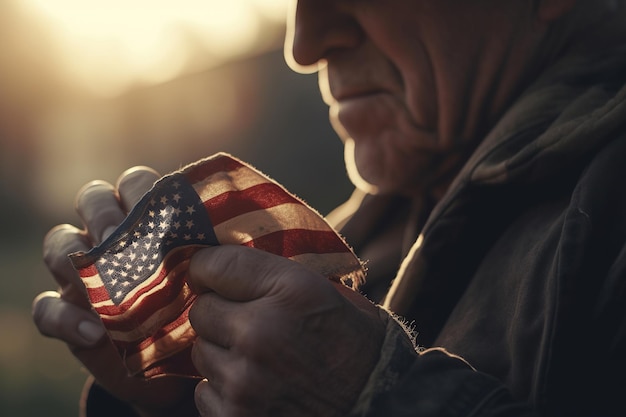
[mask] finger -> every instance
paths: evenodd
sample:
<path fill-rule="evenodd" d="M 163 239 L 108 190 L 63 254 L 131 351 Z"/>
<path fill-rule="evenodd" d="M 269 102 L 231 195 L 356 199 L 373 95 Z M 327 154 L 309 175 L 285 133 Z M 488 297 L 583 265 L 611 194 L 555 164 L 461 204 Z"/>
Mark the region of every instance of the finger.
<path fill-rule="evenodd" d="M 225 299 L 214 293 L 209 293 L 201 294 L 194 302 L 189 312 L 189 320 L 196 333 L 202 338 L 225 348 L 229 348 L 233 346 L 235 335 L 244 328 L 245 322 L 242 316 L 242 305 Z"/>
<path fill-rule="evenodd" d="M 92 242 L 96 245 L 103 241 L 124 219 L 126 215 L 121 206 L 114 188 L 111 184 L 101 181 L 94 181 L 83 187 L 78 193 L 76 201 L 76 210 L 86 226 L 87 230 Z"/>
<path fill-rule="evenodd" d="M 36 297 L 33 302 L 32 309 L 32 314 L 34 322 L 41 333 L 46 336 L 56 338 L 62 340 L 71 345 L 81 347 L 91 347 L 97 344 L 102 340 L 106 333 L 104 327 L 96 315 L 92 312 L 81 308 L 60 298 L 59 294 L 55 292 L 45 292 Z"/>
<path fill-rule="evenodd" d="M 125 212 L 129 212 L 138 203 L 141 198 L 154 184 L 160 177 L 158 172 L 151 168 L 143 166 L 138 166 L 129 169 L 122 174 L 118 180 L 116 189 L 117 188 L 122 208 Z"/>
<path fill-rule="evenodd" d="M 223 245 L 200 250 L 192 257 L 189 267 L 189 283 L 196 294 L 212 290 L 224 297 L 234 301 L 250 301 L 265 296 L 280 287 L 276 285 L 281 280 L 291 280 L 293 285 L 304 285 L 312 279 L 327 281 L 320 275 L 303 267 L 299 264 L 286 258 L 256 249 L 233 245 Z"/>
<path fill-rule="evenodd" d="M 227 379 L 233 366 L 233 354 L 224 348 L 199 337 L 195 342 L 192 351 L 192 360 L 200 375 L 208 379 L 218 394 L 220 394 L 223 384 Z"/>
<path fill-rule="evenodd" d="M 196 343 L 198 348 L 194 347 L 196 356 L 202 355 L 203 359 L 195 358 L 194 364 L 202 366 L 206 365 L 205 371 L 208 377 L 196 386 L 196 406 L 202 415 L 213 416 L 233 416 L 246 415 L 263 416 L 267 415 L 267 403 L 272 401 L 271 387 L 275 386 L 276 381 L 258 369 L 251 370 L 251 363 L 245 360 L 236 360 L 234 354 L 228 351 L 207 342 L 202 343 L 200 338 Z"/>
<path fill-rule="evenodd" d="M 57 226 L 48 232 L 43 241 L 43 254 L 44 262 L 52 274 L 55 280 L 60 286 L 62 290 L 63 298 L 83 307 L 88 309 L 89 307 L 84 289 L 79 276 L 71 264 L 68 254 L 80 251 L 86 251 L 90 249 L 90 242 L 85 232 L 71 225 L 66 224 Z"/>
<path fill-rule="evenodd" d="M 216 390 L 212 386 L 206 379 L 197 384 L 195 390 L 195 403 L 199 413 L 203 417 L 208 417 L 225 416 L 223 409 L 223 402 Z"/>

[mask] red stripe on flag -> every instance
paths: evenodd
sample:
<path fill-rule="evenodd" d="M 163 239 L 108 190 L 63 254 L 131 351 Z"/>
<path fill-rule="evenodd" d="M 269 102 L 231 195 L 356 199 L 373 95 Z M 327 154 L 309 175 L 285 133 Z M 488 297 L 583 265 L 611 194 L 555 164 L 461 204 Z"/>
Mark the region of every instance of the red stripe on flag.
<path fill-rule="evenodd" d="M 272 253 L 286 257 L 290 257 L 307 253 L 314 253 L 318 254 L 331 253 L 341 253 L 350 252 L 349 248 L 343 242 L 333 231 L 318 231 L 303 229 L 290 229 L 275 232 L 259 237 L 242 245 L 257 248 Z"/>
<path fill-rule="evenodd" d="M 94 276 L 98 274 L 98 272 L 94 264 L 91 264 L 86 267 L 80 269 L 79 272 L 79 276 L 82 278 L 86 278 Z"/>
<path fill-rule="evenodd" d="M 205 179 L 209 176 L 219 172 L 226 172 L 235 170 L 244 166 L 240 161 L 223 156 L 221 156 L 200 164 L 194 167 L 188 172 L 184 173 L 184 175 L 188 180 L 192 184 Z"/>
<path fill-rule="evenodd" d="M 287 203 L 302 204 L 302 202 L 285 192 L 280 186 L 270 183 L 264 183 L 239 191 L 229 191 L 221 194 L 204 202 L 204 205 L 214 226 L 242 214 L 262 209 L 266 209 Z"/>
<path fill-rule="evenodd" d="M 173 302 L 177 299 L 181 292 L 182 288 L 185 284 L 184 280 L 168 281 L 165 286 L 159 289 L 159 291 L 149 294 L 142 299 L 141 304 L 132 311 L 132 313 L 127 313 L 123 320 L 118 320 L 110 319 L 106 317 L 102 317 L 102 321 L 107 329 L 117 331 L 127 331 L 132 330 L 137 327 L 135 323 L 142 323 L 149 319 L 155 312 Z M 185 305 L 192 302 L 197 297 L 189 293 L 182 304 Z M 103 314 L 100 309 L 96 310 L 101 314 Z"/>
<path fill-rule="evenodd" d="M 192 363 L 191 359 L 192 344 L 181 351 L 165 359 L 156 362 L 148 366 L 143 373 L 144 377 L 149 378 L 160 375 L 168 374 L 188 376 L 199 376 L 200 374 Z"/>
<path fill-rule="evenodd" d="M 188 313 L 191 306 L 187 306 L 180 316 L 171 322 L 163 326 L 149 337 L 138 342 L 128 342 L 117 340 L 115 342 L 119 351 L 124 353 L 126 356 L 130 356 L 142 351 L 161 339 L 168 336 L 171 332 L 179 327 L 188 323 Z"/>
<path fill-rule="evenodd" d="M 106 301 L 111 299 L 110 298 L 109 294 L 103 285 L 98 287 L 87 288 L 87 292 L 90 300 L 92 304 L 95 304 Z"/>

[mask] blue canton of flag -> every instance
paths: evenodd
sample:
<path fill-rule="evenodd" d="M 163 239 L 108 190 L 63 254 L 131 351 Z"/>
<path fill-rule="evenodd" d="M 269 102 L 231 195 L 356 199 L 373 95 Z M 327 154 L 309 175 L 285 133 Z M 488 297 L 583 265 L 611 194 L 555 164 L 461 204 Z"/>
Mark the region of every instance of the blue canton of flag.
<path fill-rule="evenodd" d="M 112 301 L 118 306 L 124 299 L 126 295 L 153 275 L 165 256 L 175 248 L 188 245 L 218 245 L 217 239 L 207 213 L 200 199 L 186 179 L 182 175 L 176 174 L 157 184 L 156 188 L 147 200 L 141 202 L 143 209 L 136 209 L 132 218 L 127 219 L 126 222 L 135 223 L 135 217 L 140 219 L 132 229 L 118 238 L 116 245 L 102 255 L 96 264 L 96 268 Z M 117 230 L 125 230 L 124 226 Z"/>

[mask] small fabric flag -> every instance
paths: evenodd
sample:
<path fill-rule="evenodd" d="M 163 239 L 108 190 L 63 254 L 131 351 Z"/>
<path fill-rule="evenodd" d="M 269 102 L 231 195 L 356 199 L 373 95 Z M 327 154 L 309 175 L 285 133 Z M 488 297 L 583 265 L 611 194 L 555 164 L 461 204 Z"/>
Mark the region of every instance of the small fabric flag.
<path fill-rule="evenodd" d="M 292 259 L 334 280 L 360 282 L 364 275 L 362 264 L 344 241 L 319 214 L 279 185 L 250 166 L 225 153 L 219 153 L 162 178 L 143 197 L 116 231 L 101 244 L 86 253 L 80 252 L 69 255 L 81 277 L 92 305 L 99 315 L 130 373 L 148 378 L 166 374 L 199 376 L 190 360 L 190 350 L 196 335 L 188 320 L 188 312 L 196 296 L 186 283 L 188 264 L 191 256 L 203 247 L 225 244 L 245 245 Z"/>

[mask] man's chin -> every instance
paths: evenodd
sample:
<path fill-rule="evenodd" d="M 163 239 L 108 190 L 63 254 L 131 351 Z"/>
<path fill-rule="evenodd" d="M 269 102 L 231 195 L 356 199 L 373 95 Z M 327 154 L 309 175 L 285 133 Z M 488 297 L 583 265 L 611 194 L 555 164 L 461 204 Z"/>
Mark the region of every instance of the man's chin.
<path fill-rule="evenodd" d="M 344 159 L 347 173 L 350 180 L 356 188 L 370 194 L 379 194 L 379 187 L 375 185 L 363 178 L 357 167 L 355 159 L 355 141 L 349 137 L 344 140 Z"/>
<path fill-rule="evenodd" d="M 384 172 L 378 171 L 373 167 L 378 165 L 376 163 L 368 164 L 361 161 L 361 165 L 362 169 L 359 169 L 356 160 L 354 150 L 355 142 L 349 138 L 345 140 L 344 156 L 346 169 L 349 178 L 353 185 L 358 189 L 369 194 L 378 195 L 403 195 L 408 193 L 404 188 L 402 182 L 386 176 Z M 382 169 L 379 165 L 377 169 Z"/>

